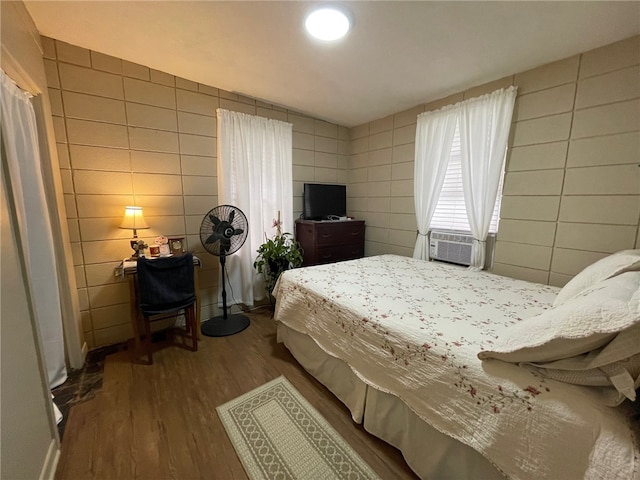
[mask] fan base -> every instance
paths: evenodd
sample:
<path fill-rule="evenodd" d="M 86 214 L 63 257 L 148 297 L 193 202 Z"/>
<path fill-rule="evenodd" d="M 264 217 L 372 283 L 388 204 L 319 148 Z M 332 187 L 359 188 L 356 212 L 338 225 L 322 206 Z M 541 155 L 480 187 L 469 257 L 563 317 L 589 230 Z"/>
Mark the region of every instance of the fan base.
<path fill-rule="evenodd" d="M 225 320 L 222 315 L 214 317 L 202 323 L 201 328 L 201 333 L 206 336 L 215 337 L 220 337 L 232 335 L 240 332 L 247 328 L 250 324 L 250 319 L 244 315 L 236 314 L 229 314 Z"/>

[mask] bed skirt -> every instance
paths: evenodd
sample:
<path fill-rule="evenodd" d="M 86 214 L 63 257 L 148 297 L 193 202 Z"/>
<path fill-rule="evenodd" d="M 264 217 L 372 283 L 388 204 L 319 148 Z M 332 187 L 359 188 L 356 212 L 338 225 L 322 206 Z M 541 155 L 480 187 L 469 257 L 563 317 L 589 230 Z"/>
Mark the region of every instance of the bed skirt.
<path fill-rule="evenodd" d="M 422 479 L 504 479 L 504 475 L 499 471 L 484 457 L 473 449 L 434 429 L 425 422 L 394 395 L 380 391 L 364 383 L 345 362 L 327 354 L 308 336 L 300 333 L 279 322 L 277 322 L 277 342 L 283 343 L 301 365 L 332 392 L 338 399 L 348 407 L 355 422 L 363 424 L 365 430 L 399 449 L 412 470 Z"/>

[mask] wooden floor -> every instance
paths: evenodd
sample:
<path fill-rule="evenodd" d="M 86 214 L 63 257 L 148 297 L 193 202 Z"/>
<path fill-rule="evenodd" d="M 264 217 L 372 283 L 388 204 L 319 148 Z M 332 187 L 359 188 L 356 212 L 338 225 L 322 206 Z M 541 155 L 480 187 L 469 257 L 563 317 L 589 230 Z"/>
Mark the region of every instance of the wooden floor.
<path fill-rule="evenodd" d="M 204 337 L 195 353 L 176 347 L 159 348 L 154 355 L 154 365 L 133 364 L 127 351 L 106 357 L 103 387 L 94 399 L 72 407 L 65 431 L 56 478 L 73 480 L 86 479 L 248 479 L 214 408 L 283 374 L 298 390 L 383 479 L 417 479 L 405 463 L 399 451 L 369 434 L 351 420 L 348 410 L 333 395 L 302 368 L 283 345 L 276 343 L 276 327 L 269 310 L 252 314 L 250 327 L 239 334 L 221 338 Z"/>

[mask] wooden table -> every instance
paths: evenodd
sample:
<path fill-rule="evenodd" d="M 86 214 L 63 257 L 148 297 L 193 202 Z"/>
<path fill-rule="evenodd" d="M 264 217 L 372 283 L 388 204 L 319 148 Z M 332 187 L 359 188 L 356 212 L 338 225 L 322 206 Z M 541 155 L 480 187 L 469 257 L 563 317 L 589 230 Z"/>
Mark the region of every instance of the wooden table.
<path fill-rule="evenodd" d="M 142 317 L 139 307 L 138 302 L 139 297 L 137 289 L 137 260 L 124 259 L 115 270 L 115 276 L 122 276 L 128 280 L 130 297 L 130 315 L 134 337 L 136 356 L 140 351 L 140 337 Z M 199 284 L 199 269 L 194 267 L 201 267 L 201 261 L 197 256 L 193 255 L 194 275 L 194 283 L 196 299 L 196 324 L 198 340 L 202 339 L 201 332 L 201 304 Z"/>

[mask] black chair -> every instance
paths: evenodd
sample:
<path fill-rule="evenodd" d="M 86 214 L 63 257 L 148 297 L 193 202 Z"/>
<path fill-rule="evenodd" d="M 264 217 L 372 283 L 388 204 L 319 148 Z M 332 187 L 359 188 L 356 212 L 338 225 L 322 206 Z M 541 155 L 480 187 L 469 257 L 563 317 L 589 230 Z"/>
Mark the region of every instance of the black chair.
<path fill-rule="evenodd" d="M 151 322 L 166 319 L 169 313 L 178 314 L 180 310 L 184 310 L 185 322 L 185 329 L 192 342 L 191 351 L 197 351 L 196 297 L 195 293 L 193 256 L 190 252 L 180 256 L 164 257 L 155 259 L 139 258 L 137 262 L 137 267 L 139 298 L 139 304 L 144 320 L 148 363 L 152 364 Z"/>

